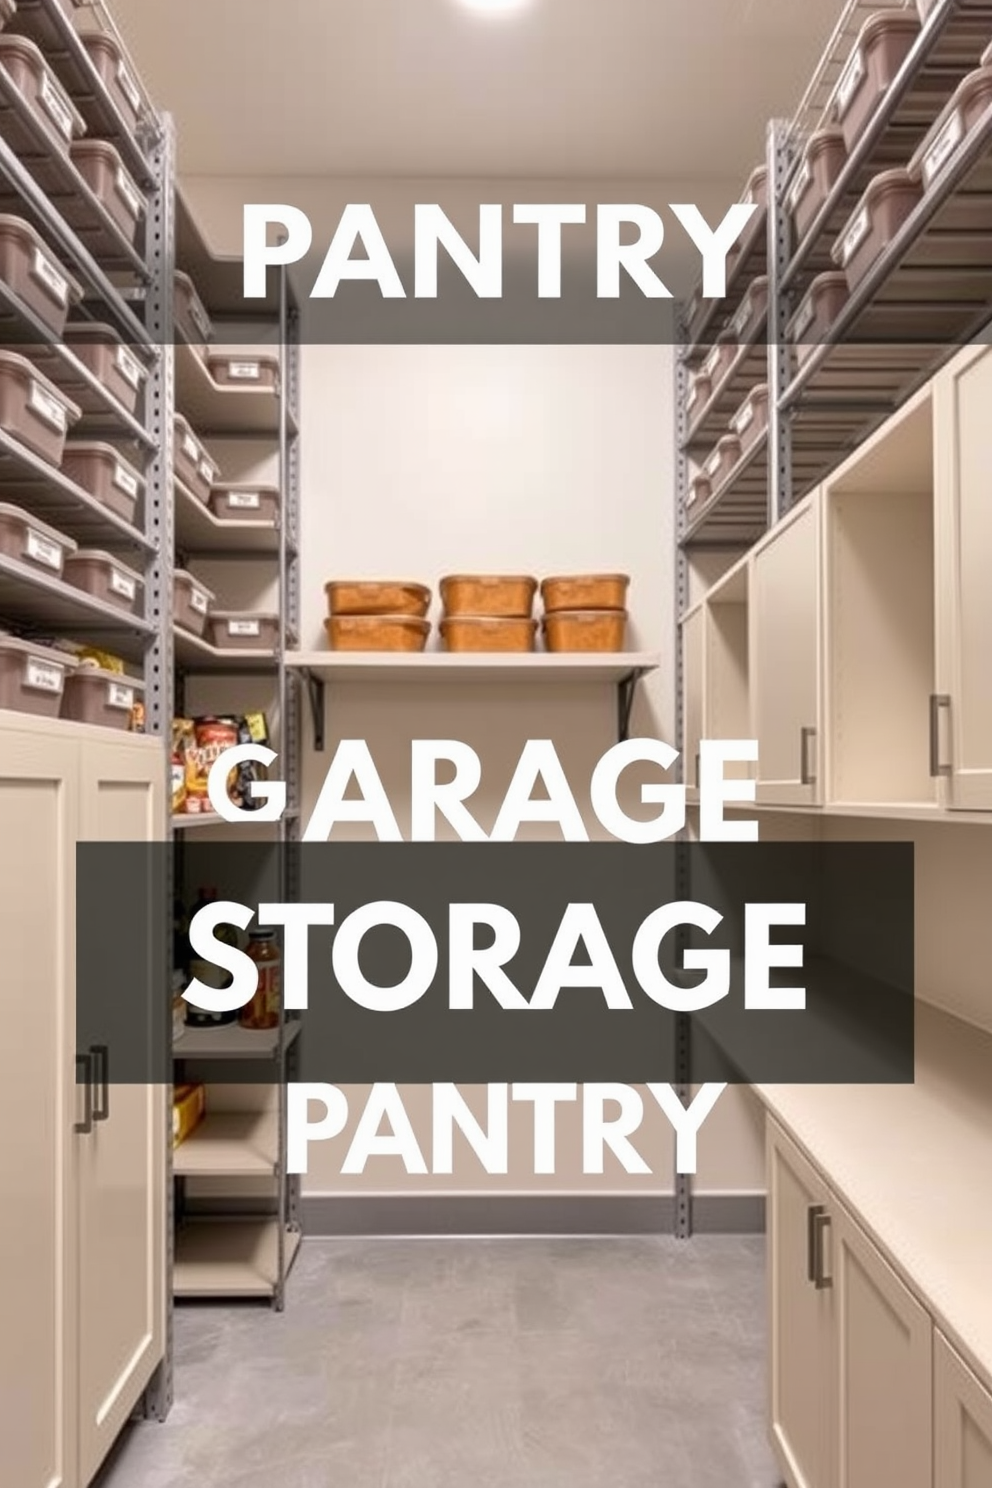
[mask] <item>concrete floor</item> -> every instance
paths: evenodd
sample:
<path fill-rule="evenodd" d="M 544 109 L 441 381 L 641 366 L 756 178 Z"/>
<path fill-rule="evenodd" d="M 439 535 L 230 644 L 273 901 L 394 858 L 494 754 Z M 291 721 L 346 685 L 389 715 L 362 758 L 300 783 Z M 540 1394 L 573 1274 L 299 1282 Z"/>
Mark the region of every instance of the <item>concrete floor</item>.
<path fill-rule="evenodd" d="M 167 1423 L 131 1427 L 99 1481 L 99 1488 L 607 1488 L 775 1488 L 779 1481 L 765 1438 L 764 1242 L 758 1237 L 700 1237 L 683 1245 L 671 1239 L 308 1240 L 293 1272 L 285 1315 L 254 1306 L 182 1307 L 176 1317 L 176 1403 Z"/>

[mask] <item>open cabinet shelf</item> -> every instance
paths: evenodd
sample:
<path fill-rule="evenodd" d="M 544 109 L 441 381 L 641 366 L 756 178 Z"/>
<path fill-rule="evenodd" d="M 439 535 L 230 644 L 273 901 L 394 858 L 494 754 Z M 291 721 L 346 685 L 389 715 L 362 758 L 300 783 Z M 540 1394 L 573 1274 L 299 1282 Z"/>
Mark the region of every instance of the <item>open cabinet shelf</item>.
<path fill-rule="evenodd" d="M 279 1228 L 277 1219 L 192 1218 L 185 1221 L 177 1231 L 173 1277 L 173 1295 L 182 1299 L 233 1298 L 272 1298 L 276 1290 L 279 1276 L 278 1254 Z M 302 1236 L 296 1229 L 287 1229 L 284 1233 L 286 1275 L 295 1260 Z"/>

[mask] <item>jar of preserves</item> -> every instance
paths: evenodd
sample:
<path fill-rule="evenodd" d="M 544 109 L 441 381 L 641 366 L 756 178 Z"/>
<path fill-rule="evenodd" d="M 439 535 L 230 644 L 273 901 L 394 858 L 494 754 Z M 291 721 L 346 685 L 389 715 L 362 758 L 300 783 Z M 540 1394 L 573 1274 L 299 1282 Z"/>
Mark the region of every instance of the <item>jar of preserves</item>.
<path fill-rule="evenodd" d="M 252 933 L 248 948 L 248 954 L 256 964 L 258 972 L 258 985 L 253 998 L 240 1012 L 240 1023 L 244 1028 L 254 1030 L 270 1030 L 278 1027 L 280 1016 L 281 986 L 281 954 L 274 930 L 260 930 Z"/>

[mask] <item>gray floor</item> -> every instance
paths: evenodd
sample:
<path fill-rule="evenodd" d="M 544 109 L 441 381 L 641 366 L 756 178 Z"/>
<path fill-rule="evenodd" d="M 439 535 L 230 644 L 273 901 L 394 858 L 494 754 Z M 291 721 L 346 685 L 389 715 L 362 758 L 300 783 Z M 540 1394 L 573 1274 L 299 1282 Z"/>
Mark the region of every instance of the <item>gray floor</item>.
<path fill-rule="evenodd" d="M 775 1488 L 779 1481 L 765 1439 L 764 1243 L 758 1238 L 700 1237 L 683 1245 L 671 1239 L 309 1240 L 291 1277 L 288 1309 L 281 1317 L 254 1306 L 181 1308 L 177 1315 L 176 1402 L 168 1423 L 132 1427 L 99 1483 L 99 1488 Z"/>

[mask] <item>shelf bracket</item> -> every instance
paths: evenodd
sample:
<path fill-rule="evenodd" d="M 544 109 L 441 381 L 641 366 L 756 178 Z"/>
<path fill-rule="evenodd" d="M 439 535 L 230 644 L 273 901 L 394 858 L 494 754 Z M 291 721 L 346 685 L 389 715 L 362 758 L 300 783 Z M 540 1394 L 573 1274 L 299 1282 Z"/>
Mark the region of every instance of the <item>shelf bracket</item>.
<path fill-rule="evenodd" d="M 617 727 L 618 743 L 626 742 L 629 738 L 631 716 L 638 685 L 645 674 L 645 669 L 637 667 L 621 679 L 617 685 Z"/>
<path fill-rule="evenodd" d="M 313 729 L 313 747 L 316 752 L 323 752 L 325 748 L 325 688 L 324 679 L 311 669 L 305 669 L 303 675 L 311 710 Z"/>

